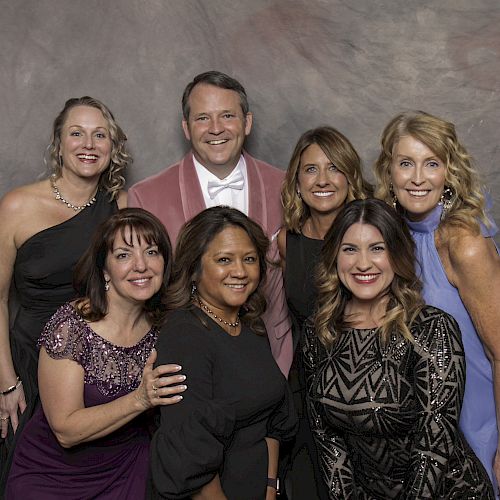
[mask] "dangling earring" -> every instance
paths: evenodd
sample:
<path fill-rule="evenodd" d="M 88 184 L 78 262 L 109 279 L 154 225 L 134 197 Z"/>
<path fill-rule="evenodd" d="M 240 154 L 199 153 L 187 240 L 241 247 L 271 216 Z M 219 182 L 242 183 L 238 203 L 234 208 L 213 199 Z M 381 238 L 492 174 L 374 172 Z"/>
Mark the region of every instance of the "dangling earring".
<path fill-rule="evenodd" d="M 105 279 L 105 283 L 104 288 L 106 292 L 108 292 L 110 288 L 109 282 L 111 281 L 109 279 Z"/>
<path fill-rule="evenodd" d="M 296 191 L 299 198 L 300 199 L 302 199 L 302 197 L 301 193 L 297 188 L 297 191 Z"/>
<path fill-rule="evenodd" d="M 195 298 L 195 297 L 197 294 L 197 287 L 195 281 L 192 281 L 191 286 L 191 299 Z"/>
<path fill-rule="evenodd" d="M 441 221 L 446 217 L 447 213 L 451 208 L 454 202 L 455 193 L 451 187 L 445 186 L 442 194 L 440 198 L 439 204 L 443 206 L 443 210 L 441 216 Z"/>
<path fill-rule="evenodd" d="M 392 182 L 391 182 L 389 186 L 389 192 L 392 198 L 392 205 L 395 210 L 397 207 L 397 203 L 398 201 L 396 196 L 394 192 Z"/>

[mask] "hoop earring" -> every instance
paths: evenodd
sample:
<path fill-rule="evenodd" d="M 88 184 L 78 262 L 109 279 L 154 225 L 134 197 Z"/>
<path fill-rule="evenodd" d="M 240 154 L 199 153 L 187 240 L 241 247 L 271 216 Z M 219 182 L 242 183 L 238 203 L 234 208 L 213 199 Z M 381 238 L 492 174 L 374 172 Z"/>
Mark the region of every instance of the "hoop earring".
<path fill-rule="evenodd" d="M 438 203 L 438 204 L 443 206 L 443 210 L 441 216 L 441 220 L 443 220 L 453 205 L 455 196 L 455 192 L 453 190 L 450 186 L 445 186 L 442 194 Z"/>

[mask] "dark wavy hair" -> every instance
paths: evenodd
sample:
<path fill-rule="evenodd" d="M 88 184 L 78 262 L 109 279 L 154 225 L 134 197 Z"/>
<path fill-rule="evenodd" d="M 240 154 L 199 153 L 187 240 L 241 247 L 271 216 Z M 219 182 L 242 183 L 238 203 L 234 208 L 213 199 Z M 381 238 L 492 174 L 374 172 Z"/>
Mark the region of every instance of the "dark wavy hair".
<path fill-rule="evenodd" d="M 351 297 L 351 293 L 340 280 L 337 269 L 337 260 L 344 235 L 353 224 L 359 223 L 372 225 L 380 231 L 387 249 L 390 263 L 394 273 L 394 278 L 389 288 L 389 300 L 383 322 L 379 329 L 382 340 L 387 341 L 393 333 L 398 334 L 409 340 L 413 339 L 409 328 L 424 304 L 421 294 L 422 285 L 416 274 L 415 246 L 410 233 L 402 217 L 384 202 L 376 199 L 354 200 L 346 205 L 338 215 L 334 223 L 326 235 L 318 266 L 316 283 L 318 292 L 317 309 L 314 318 L 314 323 L 316 334 L 324 345 L 329 346 L 336 340 L 338 331 L 351 325 L 344 318 L 345 308 Z"/>
<path fill-rule="evenodd" d="M 208 71 L 195 76 L 193 80 L 187 85 L 183 93 L 182 100 L 182 108 L 184 120 L 188 121 L 190 112 L 189 98 L 195 86 L 199 84 L 213 85 L 220 88 L 234 91 L 238 94 L 244 118 L 246 117 L 249 111 L 249 106 L 246 92 L 243 86 L 235 79 L 219 71 Z"/>
<path fill-rule="evenodd" d="M 168 289 L 166 302 L 167 310 L 171 310 L 186 307 L 192 304 L 192 283 L 198 280 L 202 272 L 202 258 L 212 240 L 227 227 L 238 227 L 244 230 L 254 245 L 258 256 L 260 276 L 257 288 L 249 297 L 241 312 L 241 321 L 249 326 L 255 333 L 263 335 L 266 333 L 261 317 L 266 308 L 266 301 L 262 291 L 267 269 L 266 256 L 269 246 L 269 240 L 259 225 L 237 209 L 224 206 L 217 206 L 203 210 L 184 225 L 179 235 L 175 251 L 175 259 L 172 274 L 172 282 Z"/>
<path fill-rule="evenodd" d="M 104 270 L 107 256 L 112 252 L 114 240 L 119 233 L 127 244 L 133 246 L 132 241 L 127 241 L 127 236 L 135 232 L 139 240 L 144 239 L 148 245 L 156 245 L 164 260 L 163 282 L 160 289 L 149 299 L 144 303 L 144 310 L 154 325 L 160 325 L 165 314 L 164 299 L 170 278 L 172 265 L 172 249 L 169 237 L 165 228 L 158 218 L 149 212 L 140 208 L 126 208 L 118 211 L 97 227 L 88 249 L 78 262 L 74 271 L 73 282 L 74 287 L 81 297 L 76 303 L 76 308 L 87 321 L 98 321 L 106 315 L 108 310 L 108 300 L 105 288 Z"/>
<path fill-rule="evenodd" d="M 110 199 L 116 199 L 120 190 L 124 187 L 125 183 L 124 171 L 133 161 L 131 154 L 127 150 L 126 145 L 127 137 L 116 121 L 112 113 L 108 107 L 100 101 L 89 96 L 85 96 L 78 98 L 72 98 L 66 101 L 64 107 L 54 120 L 52 132 L 51 141 L 47 148 L 49 158 L 46 162 L 49 172 L 57 178 L 61 176 L 62 167 L 60 150 L 61 146 L 61 135 L 64 124 L 70 110 L 78 106 L 86 106 L 98 109 L 102 114 L 108 124 L 109 132 L 112 145 L 110 164 L 101 175 L 99 181 L 99 187 L 109 194 Z"/>

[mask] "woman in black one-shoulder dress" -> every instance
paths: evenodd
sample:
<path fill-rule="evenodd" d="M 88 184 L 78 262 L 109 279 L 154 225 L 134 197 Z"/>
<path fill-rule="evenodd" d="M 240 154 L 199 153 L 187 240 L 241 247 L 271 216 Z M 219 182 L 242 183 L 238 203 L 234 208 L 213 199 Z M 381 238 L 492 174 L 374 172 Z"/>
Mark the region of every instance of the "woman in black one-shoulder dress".
<path fill-rule="evenodd" d="M 126 137 L 107 107 L 93 98 L 86 96 L 68 100 L 54 122 L 49 162 L 52 172 L 48 179 L 18 188 L 6 194 L 0 202 L 0 216 L 2 223 L 0 230 L 0 392 L 0 426 L 1 430 L 0 453 L 1 472 L 0 497 L 3 491 L 15 442 L 24 423 L 31 417 L 38 402 L 37 370 L 38 356 L 36 342 L 46 322 L 59 306 L 76 297 L 72 282 L 73 267 L 87 248 L 93 230 L 113 213 L 126 204 L 126 195 L 122 188 L 124 184 L 123 171 L 132 160 L 125 148 Z M 15 318 L 9 318 L 8 296 L 12 279 L 18 308 Z"/>

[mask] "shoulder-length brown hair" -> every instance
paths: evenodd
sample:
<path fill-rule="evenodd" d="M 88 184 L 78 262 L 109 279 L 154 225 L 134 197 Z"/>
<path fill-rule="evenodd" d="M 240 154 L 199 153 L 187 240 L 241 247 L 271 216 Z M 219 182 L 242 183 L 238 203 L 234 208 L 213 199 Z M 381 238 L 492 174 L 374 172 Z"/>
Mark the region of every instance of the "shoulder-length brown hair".
<path fill-rule="evenodd" d="M 409 328 L 424 304 L 421 294 L 422 285 L 416 274 L 414 242 L 404 221 L 394 210 L 381 200 L 368 199 L 354 201 L 345 206 L 338 215 L 335 222 L 326 235 L 317 272 L 317 287 L 318 293 L 317 310 L 314 316 L 314 323 L 316 334 L 325 346 L 331 346 L 337 338 L 337 332 L 351 325 L 344 318 L 345 307 L 351 297 L 351 293 L 340 280 L 337 269 L 337 260 L 343 238 L 347 230 L 355 223 L 370 224 L 380 231 L 386 246 L 390 263 L 394 273 L 394 278 L 388 291 L 389 299 L 385 316 L 379 329 L 383 342 L 387 341 L 392 333 L 401 335 L 405 338 L 413 340 Z"/>
<path fill-rule="evenodd" d="M 168 310 L 185 307 L 192 303 L 192 284 L 197 282 L 202 272 L 202 257 L 215 236 L 228 227 L 239 227 L 245 231 L 255 247 L 259 263 L 260 276 L 257 288 L 249 297 L 242 309 L 241 320 L 259 334 L 265 334 L 265 328 L 261 320 L 261 316 L 265 310 L 266 304 L 262 289 L 266 276 L 267 267 L 266 256 L 270 242 L 260 226 L 238 210 L 223 206 L 217 206 L 203 210 L 184 225 L 179 235 L 175 251 L 175 259 L 172 274 L 172 282 L 168 290 L 166 302 Z"/>
<path fill-rule="evenodd" d="M 108 310 L 108 299 L 105 289 L 105 282 L 104 273 L 107 256 L 112 252 L 115 238 L 119 233 L 127 245 L 133 246 L 133 241 L 128 241 L 126 237 L 131 237 L 132 233 L 136 234 L 139 240 L 144 239 L 148 245 L 156 245 L 164 260 L 164 267 L 163 280 L 160 290 L 144 303 L 144 310 L 153 324 L 159 325 L 163 318 L 165 310 L 163 303 L 166 291 L 170 278 L 172 263 L 172 251 L 170 241 L 165 228 L 158 218 L 149 212 L 140 208 L 125 208 L 117 212 L 99 226 L 94 233 L 92 240 L 88 249 L 78 262 L 74 271 L 73 282 L 74 287 L 81 297 L 76 303 L 76 308 L 87 321 L 98 321 L 106 315 Z"/>
<path fill-rule="evenodd" d="M 105 104 L 98 100 L 89 96 L 85 96 L 78 98 L 72 98 L 66 101 L 63 109 L 57 116 L 53 124 L 51 141 L 47 148 L 49 157 L 46 163 L 51 174 L 58 178 L 61 176 L 62 168 L 60 147 L 61 149 L 61 135 L 64 124 L 70 110 L 78 106 L 86 106 L 95 108 L 99 110 L 107 121 L 112 145 L 110 164 L 101 175 L 99 181 L 99 187 L 105 191 L 110 197 L 111 200 L 116 199 L 120 191 L 125 185 L 124 171 L 133 161 L 131 154 L 127 150 L 126 145 L 127 137 L 115 119 L 111 111 Z"/>
<path fill-rule="evenodd" d="M 303 225 L 310 215 L 310 209 L 297 194 L 298 175 L 301 157 L 305 149 L 313 144 L 318 145 L 327 157 L 346 178 L 348 183 L 348 192 L 346 203 L 355 199 L 365 199 L 372 191 L 372 187 L 363 179 L 361 160 L 353 145 L 344 135 L 334 128 L 329 126 L 324 126 L 311 129 L 302 134 L 295 147 L 287 170 L 281 193 L 281 199 L 284 210 L 284 224 L 286 229 L 299 234 Z"/>
<path fill-rule="evenodd" d="M 466 227 L 475 232 L 479 231 L 478 219 L 482 221 L 489 227 L 490 223 L 485 212 L 485 201 L 478 173 L 471 157 L 465 148 L 458 140 L 454 124 L 422 111 L 408 111 L 395 116 L 384 129 L 381 140 L 381 151 L 374 167 L 374 171 L 377 182 L 375 196 L 389 203 L 393 203 L 393 195 L 391 191 L 391 171 L 394 149 L 400 139 L 405 136 L 410 136 L 424 144 L 445 164 L 445 185 L 451 188 L 454 194 L 451 200 L 451 207 L 446 212 L 443 222 Z M 397 204 L 398 211 L 402 208 Z"/>

